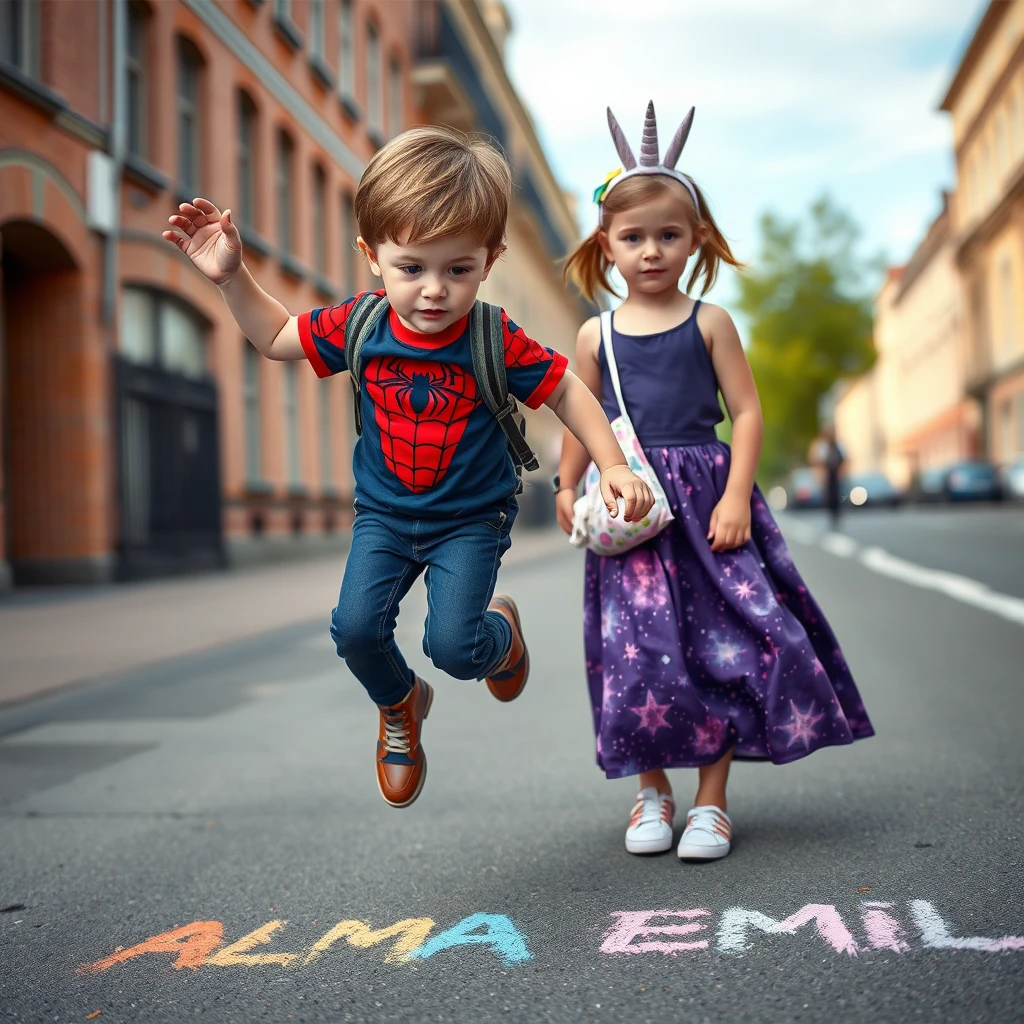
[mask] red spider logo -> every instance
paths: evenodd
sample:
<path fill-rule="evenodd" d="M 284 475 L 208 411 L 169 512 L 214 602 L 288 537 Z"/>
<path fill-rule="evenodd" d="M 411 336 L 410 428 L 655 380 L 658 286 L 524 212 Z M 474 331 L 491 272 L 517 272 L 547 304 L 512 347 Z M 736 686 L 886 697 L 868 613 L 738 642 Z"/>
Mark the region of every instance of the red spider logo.
<path fill-rule="evenodd" d="M 375 407 L 375 419 L 380 433 L 382 453 L 387 466 L 410 491 L 420 493 L 437 485 L 446 474 L 458 445 L 464 435 L 469 418 L 478 403 L 477 387 L 474 378 L 456 365 L 432 361 L 411 360 L 401 357 L 384 357 L 370 360 L 365 369 L 364 386 Z"/>

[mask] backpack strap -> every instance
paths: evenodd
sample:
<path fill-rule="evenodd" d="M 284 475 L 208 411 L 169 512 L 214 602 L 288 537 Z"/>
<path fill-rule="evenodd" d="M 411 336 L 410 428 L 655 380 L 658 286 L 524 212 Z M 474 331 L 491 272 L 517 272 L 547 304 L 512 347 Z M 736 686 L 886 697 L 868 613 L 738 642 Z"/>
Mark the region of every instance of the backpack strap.
<path fill-rule="evenodd" d="M 508 391 L 505 363 L 504 332 L 500 308 L 477 300 L 470 314 L 470 338 L 473 369 L 479 391 L 486 407 L 494 415 L 506 436 L 509 449 L 517 470 L 536 470 L 539 466 L 538 459 L 527 443 L 525 437 L 525 427 L 515 399 Z"/>
<path fill-rule="evenodd" d="M 356 434 L 361 435 L 362 430 L 360 397 L 362 366 L 361 352 L 363 345 L 390 306 L 387 298 L 371 292 L 366 292 L 355 300 L 349 312 L 345 328 L 345 354 L 346 364 L 349 370 L 354 399 L 353 406 Z"/>

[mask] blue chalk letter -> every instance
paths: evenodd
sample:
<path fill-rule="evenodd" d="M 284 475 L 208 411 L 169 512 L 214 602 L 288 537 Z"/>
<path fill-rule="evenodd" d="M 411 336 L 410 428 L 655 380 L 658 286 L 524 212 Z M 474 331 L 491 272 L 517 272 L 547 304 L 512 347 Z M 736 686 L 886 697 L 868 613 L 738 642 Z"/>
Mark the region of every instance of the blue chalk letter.
<path fill-rule="evenodd" d="M 478 913 L 467 917 L 449 929 L 437 935 L 408 954 L 409 958 L 427 958 L 442 950 L 470 944 L 489 944 L 507 966 L 531 959 L 532 955 L 527 948 L 524 936 L 517 930 L 510 919 L 504 915 Z M 482 932 L 477 929 L 487 929 Z"/>

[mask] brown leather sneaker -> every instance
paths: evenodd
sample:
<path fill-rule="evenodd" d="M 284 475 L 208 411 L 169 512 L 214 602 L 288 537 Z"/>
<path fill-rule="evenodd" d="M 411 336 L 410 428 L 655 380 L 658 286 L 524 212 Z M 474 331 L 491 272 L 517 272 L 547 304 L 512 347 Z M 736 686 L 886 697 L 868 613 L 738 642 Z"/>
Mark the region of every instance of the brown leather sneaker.
<path fill-rule="evenodd" d="M 417 676 L 412 691 L 401 703 L 389 707 L 379 706 L 380 725 L 376 757 L 376 771 L 379 790 L 384 800 L 393 807 L 407 807 L 417 799 L 425 781 L 427 767 L 425 754 L 420 743 L 421 727 L 430 710 L 434 694 L 433 688 Z"/>
<path fill-rule="evenodd" d="M 497 671 L 486 679 L 488 689 L 499 700 L 505 702 L 511 701 L 519 696 L 526 684 L 530 666 L 529 654 L 524 641 L 518 609 L 513 599 L 507 595 L 496 595 L 490 603 L 488 610 L 497 612 L 507 618 L 512 630 L 512 644 L 508 655 Z"/>

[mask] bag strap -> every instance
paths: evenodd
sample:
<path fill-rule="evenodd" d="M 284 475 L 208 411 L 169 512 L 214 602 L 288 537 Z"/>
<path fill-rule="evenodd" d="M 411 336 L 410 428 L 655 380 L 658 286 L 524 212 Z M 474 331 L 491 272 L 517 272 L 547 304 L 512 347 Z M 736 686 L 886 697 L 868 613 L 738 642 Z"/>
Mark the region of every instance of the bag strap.
<path fill-rule="evenodd" d="M 600 314 L 601 334 L 602 342 L 611 379 L 620 414 L 635 435 L 635 432 L 624 402 L 613 344 L 612 311 L 604 311 Z"/>
<path fill-rule="evenodd" d="M 538 458 L 527 443 L 523 432 L 516 420 L 518 405 L 514 397 L 508 391 L 505 361 L 504 328 L 499 307 L 477 300 L 470 314 L 470 339 L 473 370 L 479 392 L 486 407 L 494 415 L 506 436 L 509 449 L 516 466 L 532 471 L 539 467 Z"/>
<path fill-rule="evenodd" d="M 356 434 L 361 436 L 362 430 L 360 392 L 361 386 L 362 364 L 361 352 L 365 342 L 389 308 L 389 303 L 386 297 L 370 292 L 366 292 L 355 300 L 349 312 L 345 327 L 345 356 L 353 392 L 353 410 Z"/>

